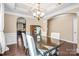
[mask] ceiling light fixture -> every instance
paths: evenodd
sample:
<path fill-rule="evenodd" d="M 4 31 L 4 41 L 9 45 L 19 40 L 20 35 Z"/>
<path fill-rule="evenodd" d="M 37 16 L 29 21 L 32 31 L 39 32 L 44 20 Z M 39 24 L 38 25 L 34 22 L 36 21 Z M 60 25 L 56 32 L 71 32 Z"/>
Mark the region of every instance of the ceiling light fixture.
<path fill-rule="evenodd" d="M 33 15 L 37 20 L 41 20 L 39 19 L 41 18 L 45 15 L 44 14 L 40 9 L 40 3 L 35 4 L 37 5 L 37 6 L 34 12 L 33 11 Z"/>

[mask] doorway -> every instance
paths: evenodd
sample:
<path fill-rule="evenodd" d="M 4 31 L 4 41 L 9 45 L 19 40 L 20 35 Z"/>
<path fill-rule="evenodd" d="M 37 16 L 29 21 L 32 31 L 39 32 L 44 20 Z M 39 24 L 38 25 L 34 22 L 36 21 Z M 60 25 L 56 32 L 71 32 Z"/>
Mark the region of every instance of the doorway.
<path fill-rule="evenodd" d="M 17 46 L 20 47 L 22 46 L 24 49 L 24 45 L 22 37 L 22 33 L 26 33 L 26 19 L 22 17 L 19 17 L 17 20 Z"/>

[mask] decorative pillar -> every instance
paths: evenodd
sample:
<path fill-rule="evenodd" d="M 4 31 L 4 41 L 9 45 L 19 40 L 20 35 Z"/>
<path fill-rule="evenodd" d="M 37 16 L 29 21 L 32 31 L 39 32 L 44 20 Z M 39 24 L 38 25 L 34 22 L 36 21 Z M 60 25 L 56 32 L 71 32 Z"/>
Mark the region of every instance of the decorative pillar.
<path fill-rule="evenodd" d="M 72 22 L 73 28 L 72 27 L 73 31 L 73 35 L 72 42 L 74 43 L 72 47 L 73 47 L 72 50 L 73 54 L 76 55 L 77 49 L 77 15 L 76 12 L 73 16 L 73 18 Z"/>
<path fill-rule="evenodd" d="M 77 44 L 77 14 L 75 14 L 74 13 L 72 22 L 73 28 L 72 27 L 73 30 L 73 40 L 72 38 L 73 43 Z"/>
<path fill-rule="evenodd" d="M 2 50 L 2 54 L 3 53 L 8 50 L 10 49 L 6 46 L 5 36 L 3 30 L 4 32 L 4 5 L 5 4 L 1 3 L 0 10 L 0 41 Z"/>

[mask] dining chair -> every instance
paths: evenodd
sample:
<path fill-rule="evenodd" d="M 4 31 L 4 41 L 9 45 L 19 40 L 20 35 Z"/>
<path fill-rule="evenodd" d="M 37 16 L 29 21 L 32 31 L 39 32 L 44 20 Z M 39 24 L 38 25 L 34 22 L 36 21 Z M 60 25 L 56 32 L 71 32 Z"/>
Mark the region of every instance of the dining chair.
<path fill-rule="evenodd" d="M 37 56 L 36 48 L 34 40 L 32 36 L 28 35 L 26 35 L 27 40 L 28 44 L 28 47 L 30 56 Z"/>
<path fill-rule="evenodd" d="M 22 32 L 22 33 L 23 45 L 25 49 L 26 54 L 29 55 L 28 46 L 27 39 L 25 33 Z"/>
<path fill-rule="evenodd" d="M 22 37 L 25 49 L 26 48 L 28 48 L 28 46 L 25 33 L 22 33 Z"/>

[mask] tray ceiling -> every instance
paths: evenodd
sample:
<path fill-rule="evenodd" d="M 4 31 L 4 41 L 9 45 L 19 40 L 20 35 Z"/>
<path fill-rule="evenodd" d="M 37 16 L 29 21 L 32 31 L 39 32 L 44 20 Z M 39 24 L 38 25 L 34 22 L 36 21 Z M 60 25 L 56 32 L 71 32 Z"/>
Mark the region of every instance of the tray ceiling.
<path fill-rule="evenodd" d="M 16 12 L 14 13 L 19 13 L 33 17 L 33 13 L 36 9 L 37 11 L 37 3 L 5 3 L 5 11 Z M 71 5 L 75 5 L 71 3 L 40 3 L 40 10 L 44 13 L 46 14 L 44 15 L 46 18 L 46 15 L 50 15 L 52 12 L 52 14 L 58 11 L 59 10 L 63 9 L 70 6 Z"/>

